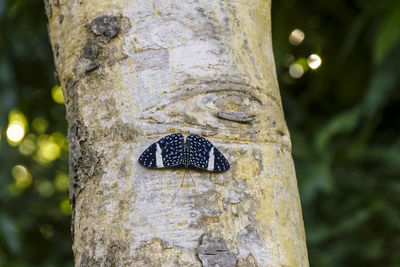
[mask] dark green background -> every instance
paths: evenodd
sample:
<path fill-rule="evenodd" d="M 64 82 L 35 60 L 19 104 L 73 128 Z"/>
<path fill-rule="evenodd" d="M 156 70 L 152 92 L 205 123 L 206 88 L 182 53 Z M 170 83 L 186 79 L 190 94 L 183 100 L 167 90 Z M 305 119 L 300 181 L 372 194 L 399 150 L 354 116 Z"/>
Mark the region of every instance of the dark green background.
<path fill-rule="evenodd" d="M 309 257 L 311 266 L 400 266 L 400 104 L 400 87 L 400 1 L 356 0 L 317 1 L 275 0 L 272 8 L 273 41 L 277 70 L 286 117 L 290 130 L 306 229 Z M 56 185 L 55 176 L 68 172 L 68 152 L 64 148 L 57 159 L 44 162 L 40 158 L 42 140 L 55 140 L 53 136 L 58 136 L 56 144 L 62 148 L 66 133 L 65 108 L 52 99 L 51 90 L 56 84 L 52 54 L 49 44 L 43 4 L 41 0 L 0 0 L 0 248 L 0 266 L 72 266 L 71 238 L 69 233 L 70 215 L 63 205 L 68 197 L 68 191 Z M 37 147 L 29 156 L 20 154 L 19 147 L 9 146 L 6 135 L 9 112 L 14 109 L 24 112 L 28 123 L 28 137 Z M 323 64 L 316 71 L 306 70 L 302 78 L 292 79 L 288 73 L 288 67 L 293 61 L 304 65 L 305 60 L 312 53 L 320 54 Z M 32 175 L 32 184 L 16 191 L 12 170 L 15 165 L 24 165 Z M 305 40 L 298 46 L 292 46 L 288 41 L 289 34 L 295 27 L 305 32 Z M 47 127 L 37 127 L 31 122 L 38 118 L 46 119 Z"/>

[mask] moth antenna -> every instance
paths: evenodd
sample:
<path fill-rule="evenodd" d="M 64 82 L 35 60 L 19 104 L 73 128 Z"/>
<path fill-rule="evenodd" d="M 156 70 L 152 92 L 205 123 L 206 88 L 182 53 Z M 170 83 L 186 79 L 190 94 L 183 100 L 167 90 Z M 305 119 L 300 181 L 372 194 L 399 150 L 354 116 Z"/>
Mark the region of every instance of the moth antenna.
<path fill-rule="evenodd" d="M 186 169 L 184 172 L 184 176 L 182 180 L 181 187 L 182 189 L 184 181 L 185 179 L 186 171 Z"/>
<path fill-rule="evenodd" d="M 190 173 L 189 174 L 193 183 L 195 187 L 197 187 L 196 183 L 195 183 L 193 178 L 192 177 Z"/>

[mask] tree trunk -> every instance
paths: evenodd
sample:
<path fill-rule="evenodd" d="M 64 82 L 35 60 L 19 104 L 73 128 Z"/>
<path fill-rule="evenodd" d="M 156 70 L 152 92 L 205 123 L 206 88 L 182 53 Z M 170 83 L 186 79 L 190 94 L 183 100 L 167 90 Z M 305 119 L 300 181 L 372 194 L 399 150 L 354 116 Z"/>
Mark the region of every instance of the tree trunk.
<path fill-rule="evenodd" d="M 153 1 L 143 0 L 121 1 L 72 1 L 50 0 L 46 3 L 46 12 L 49 18 L 49 31 L 58 74 L 66 102 L 70 149 L 70 198 L 73 211 L 72 223 L 73 247 L 76 266 L 308 266 L 305 237 L 289 135 L 284 118 L 275 71 L 271 40 L 270 0 L 228 1 Z M 189 170 L 159 170 L 147 169 L 138 163 L 138 157 L 151 144 L 170 133 L 196 134 L 208 138 L 230 160 L 231 170 L 218 174 Z"/>

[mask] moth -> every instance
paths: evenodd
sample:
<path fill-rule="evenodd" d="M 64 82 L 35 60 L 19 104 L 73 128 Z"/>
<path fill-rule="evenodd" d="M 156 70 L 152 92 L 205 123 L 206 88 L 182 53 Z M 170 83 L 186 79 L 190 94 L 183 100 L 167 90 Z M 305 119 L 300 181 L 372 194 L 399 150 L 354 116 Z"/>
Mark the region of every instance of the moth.
<path fill-rule="evenodd" d="M 208 140 L 200 136 L 192 134 L 186 137 L 186 143 L 184 137 L 181 133 L 177 133 L 166 136 L 154 143 L 143 152 L 139 158 L 139 163 L 146 167 L 153 168 L 192 168 L 214 172 L 222 172 L 228 170 L 230 166 L 229 162 L 219 150 Z"/>

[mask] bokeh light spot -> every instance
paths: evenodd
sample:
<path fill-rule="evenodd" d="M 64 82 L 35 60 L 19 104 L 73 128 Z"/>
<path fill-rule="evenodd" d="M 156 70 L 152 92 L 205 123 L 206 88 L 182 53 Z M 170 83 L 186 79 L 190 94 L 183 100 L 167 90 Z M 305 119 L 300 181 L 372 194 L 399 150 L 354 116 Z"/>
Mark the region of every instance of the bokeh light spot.
<path fill-rule="evenodd" d="M 48 135 L 43 135 L 39 136 L 37 144 L 38 144 L 38 150 L 36 160 L 40 163 L 48 163 L 53 161 L 60 157 L 61 153 L 61 150 L 57 143 L 55 142 L 54 138 Z"/>
<path fill-rule="evenodd" d="M 12 172 L 12 176 L 13 176 L 15 180 L 15 184 L 18 188 L 23 189 L 24 189 L 30 185 L 31 185 L 32 181 L 32 177 L 31 175 L 25 167 L 21 165 L 17 165 L 13 167 Z"/>
<path fill-rule="evenodd" d="M 70 203 L 68 199 L 64 200 L 60 203 L 60 208 L 61 212 L 67 215 L 70 215 L 71 213 L 71 208 Z"/>
<path fill-rule="evenodd" d="M 29 156 L 32 155 L 36 148 L 36 145 L 34 141 L 26 138 L 22 142 L 19 146 L 18 149 L 21 154 L 25 156 Z"/>
<path fill-rule="evenodd" d="M 11 110 L 9 114 L 9 123 L 6 132 L 8 143 L 13 146 L 15 146 L 19 144 L 22 140 L 26 132 L 27 126 L 27 121 L 25 115 L 21 112 L 17 110 Z"/>
<path fill-rule="evenodd" d="M 36 117 L 32 122 L 32 127 L 37 133 L 42 134 L 46 131 L 48 127 L 48 123 L 46 119 L 41 117 Z"/>
<path fill-rule="evenodd" d="M 62 91 L 60 86 L 54 86 L 51 91 L 52 97 L 55 102 L 59 104 L 64 104 L 64 99 Z"/>
<path fill-rule="evenodd" d="M 289 72 L 290 76 L 297 79 L 298 78 L 302 77 L 303 73 L 304 75 L 304 70 L 301 64 L 295 63 L 296 64 L 292 64 L 289 68 Z"/>
<path fill-rule="evenodd" d="M 60 173 L 58 174 L 57 174 L 54 181 L 54 185 L 57 191 L 59 191 L 64 192 L 68 190 L 69 184 L 69 176 L 65 173 Z"/>
<path fill-rule="evenodd" d="M 315 54 L 312 54 L 308 57 L 307 62 L 308 66 L 312 69 L 314 70 L 320 67 L 322 63 L 322 60 L 319 55 Z"/>
<path fill-rule="evenodd" d="M 9 114 L 9 123 L 11 123 L 15 121 L 17 121 L 21 122 L 24 126 L 25 129 L 27 126 L 27 120 L 25 116 L 21 111 L 17 110 L 11 110 Z"/>
<path fill-rule="evenodd" d="M 50 181 L 46 180 L 42 180 L 35 183 L 35 185 L 36 189 L 39 194 L 43 197 L 47 197 L 51 196 L 54 192 L 55 191 L 53 185 Z"/>
<path fill-rule="evenodd" d="M 21 142 L 25 134 L 25 128 L 23 123 L 19 121 L 14 121 L 9 124 L 9 125 L 6 132 L 7 138 L 10 144 L 14 146 Z"/>
<path fill-rule="evenodd" d="M 65 135 L 59 132 L 55 132 L 51 134 L 51 137 L 53 141 L 62 149 L 66 151 L 68 151 L 68 143 L 67 139 Z"/>
<path fill-rule="evenodd" d="M 54 234 L 54 230 L 52 226 L 48 224 L 44 224 L 42 225 L 41 225 L 39 229 L 40 231 L 40 232 L 45 239 L 51 238 Z"/>
<path fill-rule="evenodd" d="M 289 36 L 289 43 L 295 46 L 296 46 L 300 45 L 303 41 L 305 37 L 305 35 L 303 31 L 299 29 L 294 29 Z"/>

